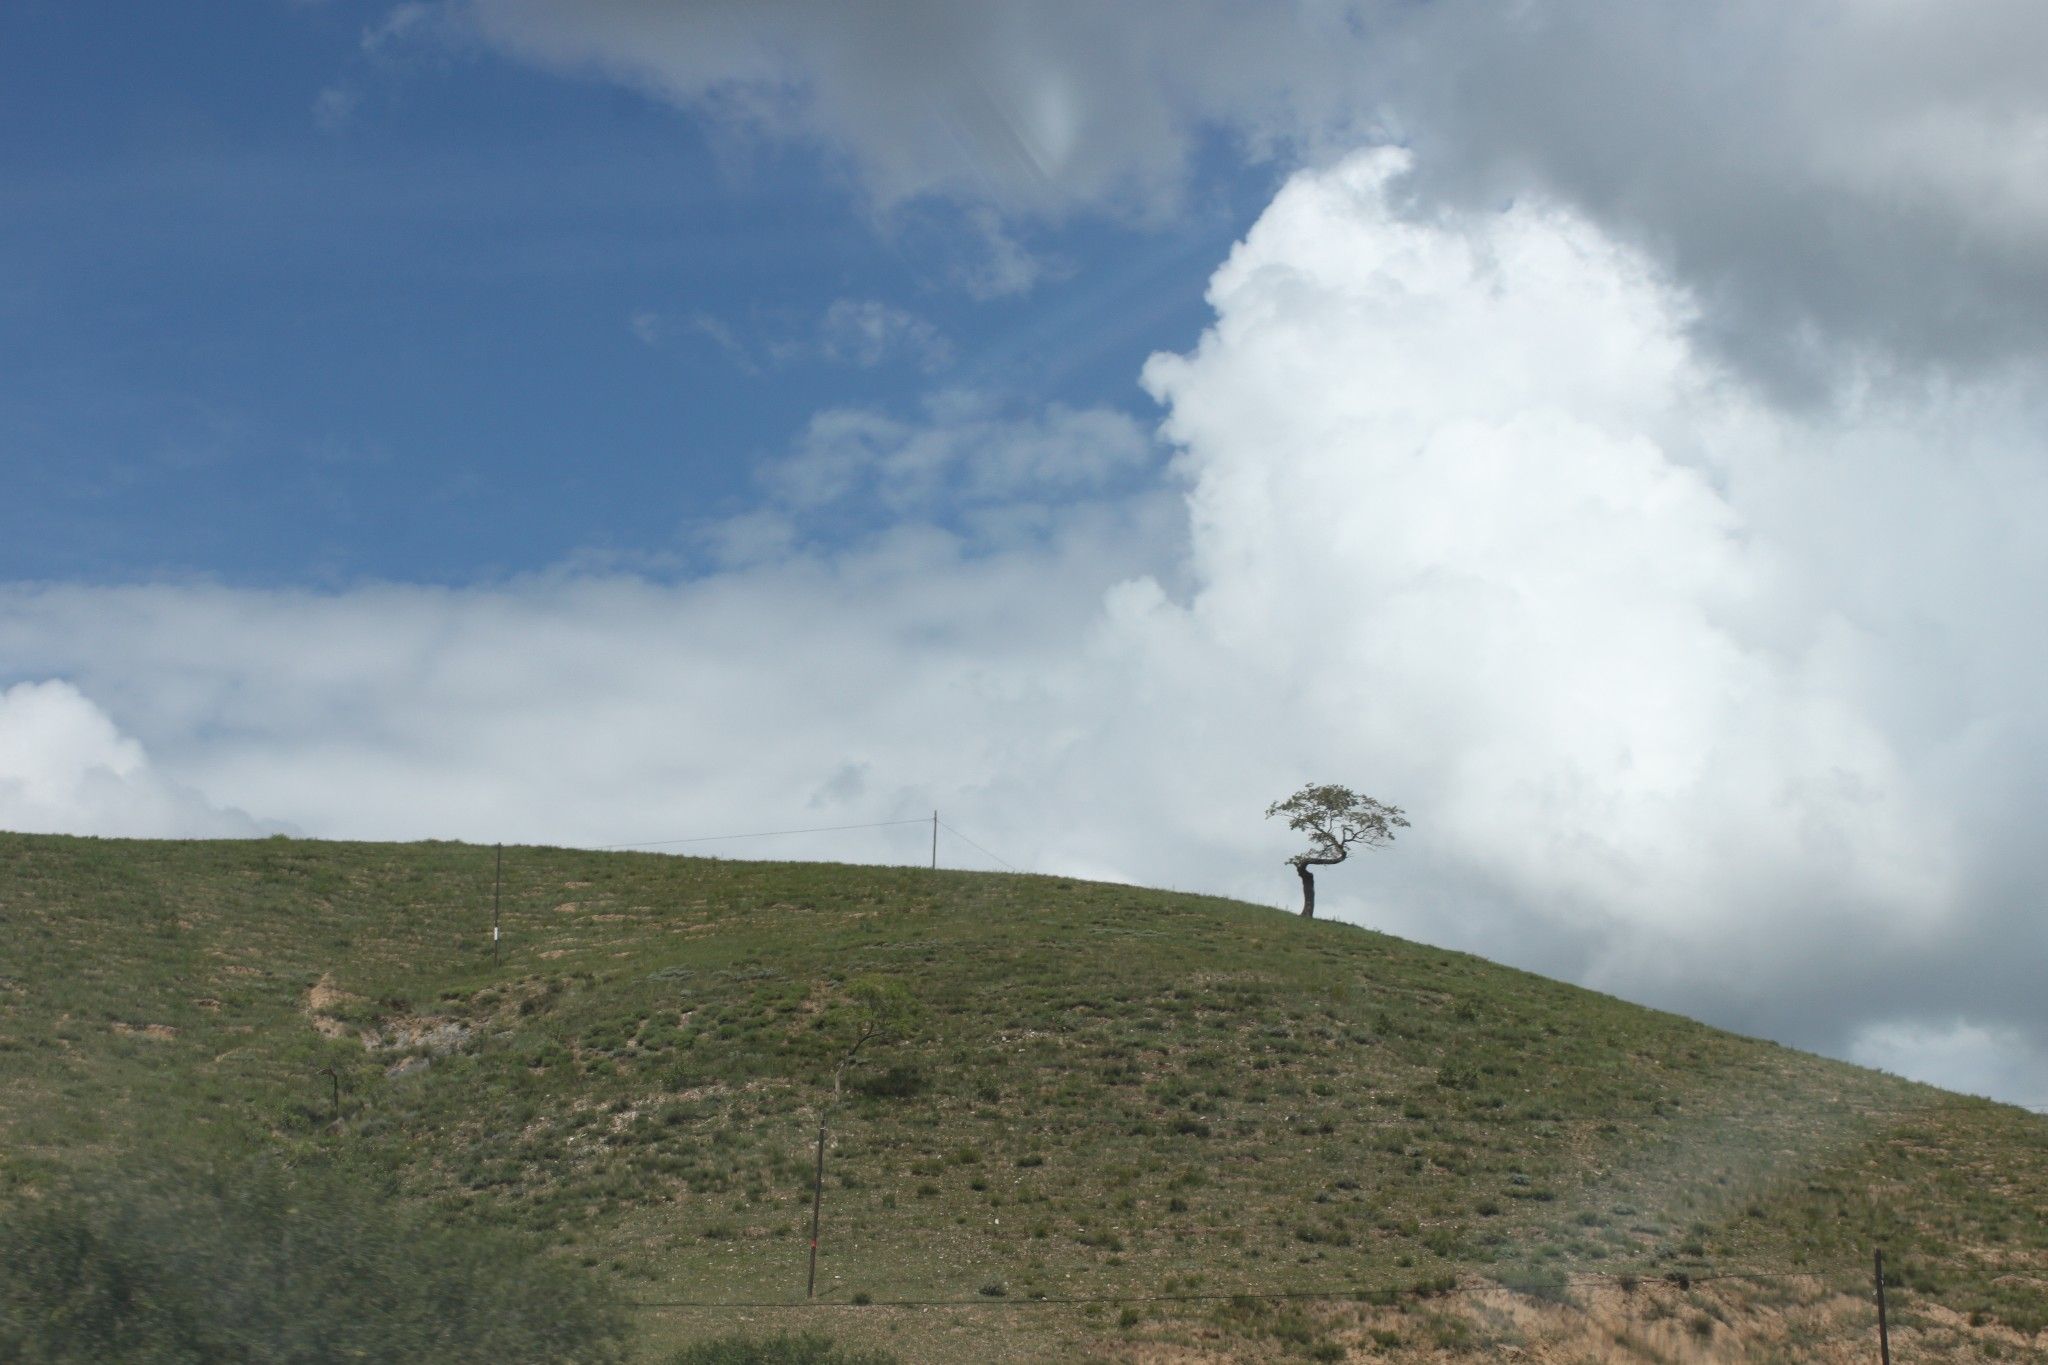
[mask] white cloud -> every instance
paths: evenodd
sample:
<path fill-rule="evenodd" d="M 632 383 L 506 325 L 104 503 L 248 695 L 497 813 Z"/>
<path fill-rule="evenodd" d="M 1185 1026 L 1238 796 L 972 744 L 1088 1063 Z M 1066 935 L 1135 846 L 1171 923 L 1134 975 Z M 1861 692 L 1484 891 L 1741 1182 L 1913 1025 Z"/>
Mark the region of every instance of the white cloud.
<path fill-rule="evenodd" d="M 2024 1029 L 1986 1028 L 1954 1018 L 1940 1022 L 1904 1021 L 1873 1024 L 1858 1030 L 1846 1054 L 1851 1061 L 1901 1075 L 1938 1078 L 1944 1086 L 1967 1093 L 2003 1099 L 2048 1111 L 2048 1053 L 2037 1030 L 2031 1037 Z"/>
<path fill-rule="evenodd" d="M 1085 631 L 1101 587 L 1131 570 L 1147 527 L 1080 521 L 1065 539 L 1020 556 L 976 557 L 944 533 L 909 526 L 832 563 L 798 558 L 675 587 L 619 577 L 548 578 L 474 590 L 387 587 L 330 595 L 201 587 L 23 588 L 5 593 L 0 653 L 13 663 L 50 660 L 98 694 L 188 782 L 323 834 L 611 842 L 748 827 L 827 803 L 845 766 L 866 763 L 870 774 L 855 818 L 949 804 L 1006 772 L 1037 737 L 998 724 L 1002 707 L 1075 664 L 1068 653 Z M 873 846 L 854 840 L 822 851 L 855 853 Z"/>
<path fill-rule="evenodd" d="M 1973 1077 L 2037 1077 L 2048 1019 L 2034 970 L 2048 944 L 2033 797 L 2048 784 L 2047 648 L 2016 616 L 2048 592 L 2039 374 L 1903 387 L 1839 385 L 1840 403 L 1790 413 L 1703 356 L 1692 331 L 1700 304 L 1640 253 L 1554 200 L 1415 218 L 1400 210 L 1405 158 L 1383 151 L 1293 180 L 1211 284 L 1217 322 L 1195 350 L 1147 368 L 1178 450 L 1170 492 L 1142 480 L 1152 446 L 1126 419 L 1094 411 L 1002 412 L 969 395 L 939 396 L 917 422 L 870 412 L 823 413 L 777 476 L 768 504 L 733 524 L 728 571 L 683 584 L 569 573 L 465 590 L 372 586 L 334 595 L 190 585 L 0 589 L 0 664 L 13 676 L 72 678 L 184 783 L 323 835 L 619 842 L 677 835 L 915 816 L 934 807 L 1008 859 L 1041 869 L 1286 899 L 1288 839 L 1258 812 L 1304 780 L 1340 780 L 1407 807 L 1415 823 L 1396 847 L 1324 878 L 1326 909 L 1803 1044 L 1935 1067 L 1959 1050 L 1897 1041 L 1916 1020 L 1957 1021 Z M 846 550 L 805 549 L 800 523 L 847 498 L 896 509 L 896 529 Z M 738 850 L 913 860 L 885 831 Z"/>
<path fill-rule="evenodd" d="M 871 369 L 901 355 L 928 373 L 945 368 L 952 360 L 952 346 L 932 323 L 912 313 L 879 300 L 842 298 L 829 305 L 818 327 L 818 351 L 825 360 Z"/>
<path fill-rule="evenodd" d="M 0 828 L 22 832 L 115 835 L 135 837 L 238 837 L 261 833 L 259 826 L 240 812 L 212 807 L 200 794 L 156 773 L 140 744 L 120 732 L 104 712 L 73 687 L 61 681 L 23 682 L 0 692 Z"/>
<path fill-rule="evenodd" d="M 2039 357 L 2048 343 L 2048 196 L 2041 192 L 2048 96 L 2035 58 L 2048 38 L 2048 11 L 2020 0 L 1831 0 L 1813 5 L 1737 4 L 1523 5 L 1510 18 L 1482 0 L 1410 8 L 1402 61 L 1379 66 L 1394 125 L 1424 159 L 1427 194 L 1479 205 L 1536 186 L 1653 253 L 1714 305 L 1703 326 L 1751 371 L 1794 386 L 1819 379 L 1842 348 L 1967 369 L 2016 354 Z"/>
<path fill-rule="evenodd" d="M 1410 221 L 1390 205 L 1406 157 L 1383 152 L 1292 183 L 1210 287 L 1219 323 L 1190 356 L 1157 358 L 1148 371 L 1192 486 L 1195 597 L 1184 609 L 1156 599 L 1142 615 L 1173 647 L 1178 677 L 1248 676 L 1276 721 L 1256 741 L 1304 776 L 1358 782 L 1416 815 L 1406 855 L 1372 863 L 1377 918 L 1419 935 L 1543 962 L 1578 979 L 1811 1042 L 1838 1028 L 1872 978 L 2013 1016 L 2037 1010 L 2015 991 L 1993 1005 L 1976 980 L 2028 926 L 1982 884 L 2014 826 L 1994 799 L 2020 757 L 1957 748 L 1974 727 L 2039 732 L 2038 646 L 2015 650 L 2001 602 L 2048 586 L 2024 532 L 2048 507 L 2033 427 L 2007 387 L 1862 399 L 1822 417 L 1788 417 L 1699 357 L 1687 338 L 1694 305 L 1635 254 L 1568 211 L 1527 198 L 1504 211 Z"/>
<path fill-rule="evenodd" d="M 419 0 L 408 0 L 393 6 L 378 20 L 364 29 L 359 40 L 359 48 L 364 54 L 374 57 L 386 56 L 440 27 L 443 21 L 443 13 L 432 4 Z"/>
<path fill-rule="evenodd" d="M 832 409 L 813 416 L 791 456 L 762 466 L 762 479 L 776 500 L 798 510 L 857 500 L 873 503 L 895 516 L 936 514 L 937 510 L 1070 501 L 1124 485 L 1153 461 L 1155 447 L 1146 432 L 1129 416 L 1105 408 L 1077 409 L 1056 403 L 1035 414 L 1020 416 L 1002 410 L 990 396 L 955 389 L 929 397 L 919 420 L 910 422 L 872 409 Z"/>
<path fill-rule="evenodd" d="M 1219 0 L 1101 6 L 1038 6 L 923 0 L 853 6 L 784 0 L 738 6 L 673 5 L 654 0 L 466 0 L 459 9 L 486 39 L 524 59 L 562 70 L 593 72 L 769 132 L 824 143 L 851 157 L 874 198 L 885 207 L 936 193 L 1051 214 L 1098 202 L 1143 214 L 1163 212 L 1185 181 L 1195 125 L 1211 117 L 1245 127 L 1251 136 L 1278 135 L 1336 114 L 1325 98 L 1357 51 L 1349 5 L 1300 5 L 1295 23 L 1277 22 L 1268 10 Z"/>
<path fill-rule="evenodd" d="M 1058 278 L 1066 272 L 1065 263 L 1043 257 L 1025 246 L 997 212 L 985 205 L 976 205 L 964 216 L 965 233 L 958 240 L 947 272 L 954 283 L 972 298 L 986 300 L 1026 294 L 1046 278 Z"/>

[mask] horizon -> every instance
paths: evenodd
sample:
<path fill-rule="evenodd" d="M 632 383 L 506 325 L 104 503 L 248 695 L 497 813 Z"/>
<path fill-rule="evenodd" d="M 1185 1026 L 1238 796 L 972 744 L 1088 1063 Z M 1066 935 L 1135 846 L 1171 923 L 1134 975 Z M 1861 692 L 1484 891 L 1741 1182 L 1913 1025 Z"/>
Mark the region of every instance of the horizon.
<path fill-rule="evenodd" d="M 740 14 L 567 0 L 241 0 L 211 8 L 118 5 L 118 21 L 35 0 L 0 15 L 0 439 L 15 496 L 0 502 L 0 828 L 72 834 L 549 842 L 882 822 L 936 810 L 1019 868 L 1287 906 L 1293 838 L 1259 812 L 1308 781 L 1342 782 L 1409 812 L 1400 841 L 1319 881 L 1320 912 L 1830 1056 L 2026 1106 L 2048 1106 L 2048 861 L 2028 817 L 2048 778 L 2048 647 L 2017 622 L 2048 589 L 2048 198 L 2043 16 L 2000 4 L 1824 6 L 1807 25 L 1767 11 L 1445 4 L 1059 7 L 763 4 Z"/>

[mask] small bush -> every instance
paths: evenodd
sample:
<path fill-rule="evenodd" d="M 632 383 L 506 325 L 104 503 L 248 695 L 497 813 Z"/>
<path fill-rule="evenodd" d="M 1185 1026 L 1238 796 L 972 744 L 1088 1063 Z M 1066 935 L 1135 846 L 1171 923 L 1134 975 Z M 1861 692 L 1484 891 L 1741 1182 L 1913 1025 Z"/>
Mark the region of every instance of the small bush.
<path fill-rule="evenodd" d="M 841 1347 L 826 1335 L 811 1333 L 760 1338 L 737 1334 L 720 1337 L 691 1345 L 672 1357 L 669 1365 L 898 1365 L 898 1357 L 884 1351 L 868 1351 Z"/>
<path fill-rule="evenodd" d="M 334 1172 L 305 1168 L 287 1171 L 263 1162 L 227 1169 L 131 1158 L 123 1169 L 76 1174 L 48 1187 L 0 1220 L 0 1359 L 56 1365 L 69 1362 L 240 1363 L 354 1359 L 465 1362 L 616 1360 L 625 1325 L 588 1280 L 491 1231 L 449 1229 Z"/>
<path fill-rule="evenodd" d="M 870 1098 L 883 1099 L 904 1099 L 915 1098 L 926 1090 L 928 1082 L 921 1068 L 913 1064 L 896 1064 L 882 1070 L 858 1076 L 853 1082 L 853 1088 Z"/>

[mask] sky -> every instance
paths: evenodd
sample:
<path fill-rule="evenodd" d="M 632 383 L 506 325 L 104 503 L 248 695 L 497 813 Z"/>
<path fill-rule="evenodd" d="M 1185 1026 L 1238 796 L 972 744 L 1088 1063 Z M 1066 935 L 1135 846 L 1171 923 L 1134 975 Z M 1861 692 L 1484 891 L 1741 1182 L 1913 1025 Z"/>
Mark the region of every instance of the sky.
<path fill-rule="evenodd" d="M 668 848 L 727 855 L 918 861 L 939 808 L 947 861 L 1201 890 L 1288 907 L 1295 845 L 1264 808 L 1306 782 L 1342 782 L 1408 811 L 1399 842 L 1322 876 L 1319 913 L 1490 957 L 1731 1028 L 2020 1104 L 2048 1104 L 2048 861 L 2032 819 L 2048 780 L 2048 646 L 2033 620 L 2048 567 L 2048 11 L 2025 0 L 1820 0 L 1810 5 L 1375 0 L 678 4 L 651 0 L 236 0 L 194 7 L 16 0 L 0 13 L 0 828 L 108 835 L 259 835 L 609 845 L 827 825 L 878 827 Z"/>

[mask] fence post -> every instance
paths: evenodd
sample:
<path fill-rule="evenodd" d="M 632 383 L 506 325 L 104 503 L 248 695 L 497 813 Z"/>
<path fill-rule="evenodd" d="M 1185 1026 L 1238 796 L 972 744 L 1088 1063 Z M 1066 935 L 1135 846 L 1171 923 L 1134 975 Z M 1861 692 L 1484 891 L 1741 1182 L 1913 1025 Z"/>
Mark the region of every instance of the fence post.
<path fill-rule="evenodd" d="M 501 963 L 500 941 L 501 937 L 500 918 L 502 874 L 502 842 L 496 845 L 494 876 L 493 923 L 493 953 L 494 967 Z"/>
<path fill-rule="evenodd" d="M 822 1177 L 827 1133 L 826 1116 L 821 1112 L 814 1177 L 813 1203 L 809 1250 L 809 1265 L 807 1283 L 807 1299 L 814 1299 L 818 1249 L 822 1186 Z"/>
<path fill-rule="evenodd" d="M 1877 1311 L 1882 1365 L 1890 1365 L 1891 1359 L 1889 1348 L 1885 1292 L 1885 1281 L 1882 1248 L 1875 1250 L 1875 1278 Z"/>
<path fill-rule="evenodd" d="M 939 823 L 938 810 L 933 811 L 932 824 L 931 869 L 936 871 L 937 861 Z"/>

